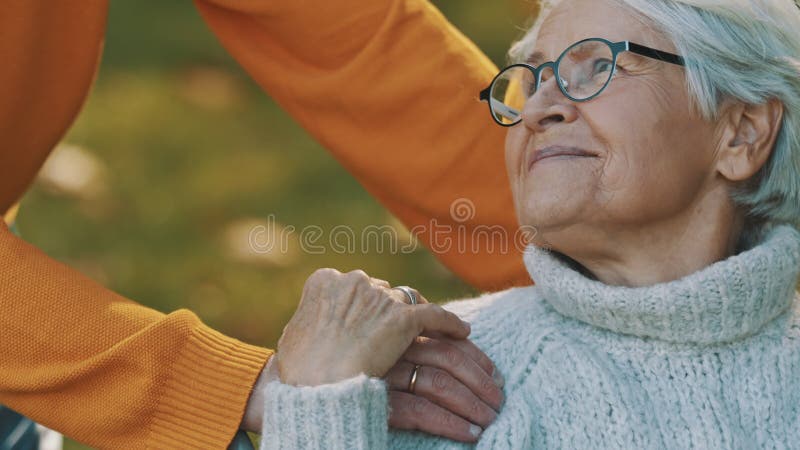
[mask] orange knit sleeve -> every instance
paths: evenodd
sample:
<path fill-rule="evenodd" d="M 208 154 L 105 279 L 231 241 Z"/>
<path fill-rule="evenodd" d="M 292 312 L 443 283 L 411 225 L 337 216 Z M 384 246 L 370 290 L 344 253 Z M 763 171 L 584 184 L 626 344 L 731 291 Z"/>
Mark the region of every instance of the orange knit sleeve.
<path fill-rule="evenodd" d="M 164 314 L 121 297 L 50 258 L 12 234 L 0 220 L 0 398 L 0 402 L 79 441 L 98 448 L 225 448 L 239 427 L 252 386 L 272 352 L 225 336 L 204 325 L 192 312 L 185 310 Z"/>
<path fill-rule="evenodd" d="M 262 86 L 349 169 L 367 189 L 410 227 L 449 268 L 484 290 L 528 282 L 518 252 L 507 242 L 515 229 L 514 213 L 503 163 L 503 130 L 491 124 L 485 106 L 475 98 L 496 70 L 488 59 L 426 2 L 421 0 L 315 0 L 301 1 L 243 0 L 197 0 L 198 8 L 224 44 Z M 272 351 L 228 338 L 204 325 L 192 312 L 183 309 L 167 315 L 137 304 L 106 289 L 19 239 L 0 223 L 0 402 L 80 441 L 99 448 L 224 448 L 237 430 L 252 386 Z M 9 150 L 0 152 L 0 210 L 14 202 L 76 112 L 92 76 L 104 24 L 105 0 L 72 0 L 57 13 L 51 1 L 14 0 L 13 6 L 26 14 L 6 15 L 0 31 L 0 54 L 10 56 L 10 77 L 0 87 L 11 94 L 0 97 L 10 107 L 1 109 L 0 134 Z M 69 93 L 56 115 L 21 106 L 40 83 Z M 60 61 L 59 56 L 79 68 L 70 84 L 50 82 L 51 71 L 42 69 L 41 61 Z M 466 216 L 450 208 L 459 198 L 469 202 Z M 472 249 L 470 241 L 477 236 L 494 244 Z M 19 35 L 37 45 L 23 49 Z M 65 10 L 83 14 L 75 21 Z M 58 43 L 69 44 L 70 52 L 61 51 Z M 505 231 L 499 235 L 490 228 L 496 224 Z M 73 37 L 87 35 L 84 43 Z"/>
<path fill-rule="evenodd" d="M 99 448 L 225 448 L 239 426 L 252 386 L 271 351 L 239 342 L 209 329 L 192 313 L 183 309 L 166 315 L 122 298 L 52 259 L 10 233 L 0 219 L 0 402 L 77 440 Z M 10 224 L 17 207 L 8 208 L 18 200 L 55 144 L 60 140 L 78 112 L 94 76 L 103 41 L 108 4 L 106 0 L 3 0 L 0 4 L 0 174 L 0 212 Z"/>
<path fill-rule="evenodd" d="M 514 284 L 531 284 L 521 262 L 521 245 L 515 245 L 516 220 L 504 163 L 504 131 L 491 121 L 486 104 L 478 102 L 478 92 L 487 86 L 497 69 L 479 49 L 451 25 L 429 2 L 422 0 L 309 0 L 305 1 L 231 0 L 195 0 L 202 15 L 230 53 L 249 71 L 253 78 L 347 168 L 373 196 L 400 218 L 443 263 L 468 282 L 482 289 L 497 289 Z"/>

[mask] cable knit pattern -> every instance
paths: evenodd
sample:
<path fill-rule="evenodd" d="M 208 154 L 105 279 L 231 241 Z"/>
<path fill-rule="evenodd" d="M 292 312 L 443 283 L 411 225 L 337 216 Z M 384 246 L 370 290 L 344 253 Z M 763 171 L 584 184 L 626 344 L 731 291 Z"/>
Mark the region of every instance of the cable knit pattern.
<path fill-rule="evenodd" d="M 800 298 L 795 291 L 800 264 L 800 233 L 789 225 L 769 229 L 760 244 L 678 280 L 639 288 L 610 286 L 586 277 L 549 251 L 531 246 L 524 255 L 527 268 L 538 285 L 504 291 L 443 305 L 472 324 L 471 339 L 494 361 L 505 378 L 505 401 L 497 420 L 482 433 L 477 449 L 560 448 L 735 448 L 800 448 Z M 314 387 L 293 387 L 274 381 L 267 386 L 262 448 L 429 449 L 462 449 L 476 446 L 418 432 L 387 430 L 388 398 L 384 381 L 362 375 L 338 383 Z"/>

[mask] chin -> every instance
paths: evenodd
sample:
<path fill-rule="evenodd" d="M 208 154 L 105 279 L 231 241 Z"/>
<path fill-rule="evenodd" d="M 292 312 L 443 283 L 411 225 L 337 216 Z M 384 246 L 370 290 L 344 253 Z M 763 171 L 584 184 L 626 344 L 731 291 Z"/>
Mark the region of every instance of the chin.
<path fill-rule="evenodd" d="M 522 211 L 520 215 L 520 223 L 543 230 L 553 229 L 557 229 L 574 222 L 577 215 L 575 209 L 568 204 L 547 201 L 546 204 L 528 204 Z"/>
<path fill-rule="evenodd" d="M 550 245 L 550 240 L 547 238 L 563 226 L 556 222 L 552 222 L 548 220 L 544 220 L 533 217 L 529 217 L 520 222 L 523 229 L 532 231 L 531 234 L 526 235 L 530 240 L 529 242 L 537 245 L 538 246 Z"/>

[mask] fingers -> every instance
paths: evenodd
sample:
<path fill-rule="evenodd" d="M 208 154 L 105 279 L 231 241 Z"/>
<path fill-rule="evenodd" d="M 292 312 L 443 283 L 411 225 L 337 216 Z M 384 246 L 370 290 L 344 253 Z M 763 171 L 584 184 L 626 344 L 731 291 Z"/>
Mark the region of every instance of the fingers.
<path fill-rule="evenodd" d="M 462 320 L 455 314 L 442 308 L 441 306 L 434 304 L 420 304 L 407 309 L 410 318 L 417 326 L 419 330 L 418 334 L 425 332 L 440 332 L 456 339 L 464 339 L 470 334 L 470 327 L 468 323 Z"/>
<path fill-rule="evenodd" d="M 333 269 L 319 269 L 308 278 L 299 306 L 279 340 L 279 350 L 288 357 L 282 358 L 281 371 L 289 374 L 285 377 L 297 384 L 304 382 L 322 383 L 362 372 L 382 377 L 397 362 L 422 331 L 437 331 L 454 338 L 465 338 L 469 333 L 469 326 L 454 314 L 437 305 L 428 303 L 420 296 L 421 304 L 411 306 L 403 301 L 406 296 L 416 299 L 410 288 L 400 292 L 390 288 L 385 280 L 372 278 L 363 271 L 356 270 L 343 274 Z M 331 358 L 335 348 L 348 348 L 347 356 Z"/>
<path fill-rule="evenodd" d="M 431 338 L 445 342 L 458 348 L 474 361 L 485 373 L 494 379 L 495 383 L 502 388 L 504 385 L 504 381 L 499 371 L 496 371 L 495 366 L 489 357 L 481 350 L 469 339 L 452 339 L 438 332 L 424 332 L 420 336 Z"/>
<path fill-rule="evenodd" d="M 389 391 L 389 397 L 390 409 L 389 426 L 397 429 L 418 430 L 463 442 L 476 442 L 481 432 L 481 428 L 429 401 L 424 398 L 407 393 L 395 391 Z"/>
<path fill-rule="evenodd" d="M 408 349 L 402 357 L 413 364 L 420 364 L 426 367 L 438 368 L 445 371 L 489 407 L 499 412 L 503 399 L 503 393 L 500 387 L 477 363 L 459 348 L 443 341 L 422 337 L 417 339 Z"/>
<path fill-rule="evenodd" d="M 495 407 L 479 397 L 459 380 L 453 377 L 446 371 L 433 366 L 422 365 L 417 371 L 417 379 L 413 394 L 425 398 L 435 404 L 463 418 L 484 428 L 488 427 L 497 417 L 499 406 Z M 414 363 L 407 361 L 400 361 L 386 373 L 385 379 L 390 390 L 408 391 L 410 376 L 414 367 Z M 490 391 L 491 387 L 487 386 L 481 390 Z"/>
<path fill-rule="evenodd" d="M 410 304 L 410 300 L 404 292 L 396 287 L 392 287 L 388 281 L 379 278 L 371 277 L 362 270 L 354 270 L 344 274 L 344 276 L 351 279 L 354 283 L 368 281 L 372 286 L 384 289 L 392 299 L 402 303 Z M 418 304 L 429 303 L 429 302 L 417 289 L 405 286 L 411 290 L 416 296 Z M 331 271 L 341 275 L 339 272 L 334 269 L 320 269 L 325 273 L 325 271 Z"/>

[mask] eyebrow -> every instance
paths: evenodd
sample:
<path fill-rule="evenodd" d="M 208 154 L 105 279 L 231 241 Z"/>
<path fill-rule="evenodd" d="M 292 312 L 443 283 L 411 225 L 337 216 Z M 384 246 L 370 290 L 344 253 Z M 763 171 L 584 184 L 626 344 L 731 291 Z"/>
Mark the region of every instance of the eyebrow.
<path fill-rule="evenodd" d="M 545 58 L 543 53 L 539 51 L 535 51 L 537 52 L 533 52 L 527 59 L 526 62 L 531 65 L 535 66 L 539 64 L 544 61 Z"/>

